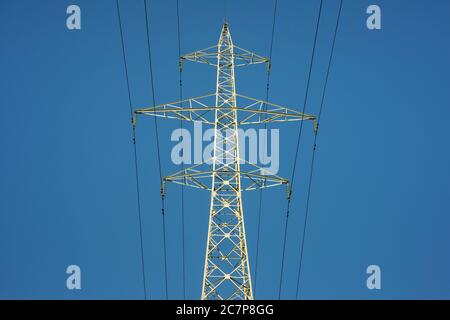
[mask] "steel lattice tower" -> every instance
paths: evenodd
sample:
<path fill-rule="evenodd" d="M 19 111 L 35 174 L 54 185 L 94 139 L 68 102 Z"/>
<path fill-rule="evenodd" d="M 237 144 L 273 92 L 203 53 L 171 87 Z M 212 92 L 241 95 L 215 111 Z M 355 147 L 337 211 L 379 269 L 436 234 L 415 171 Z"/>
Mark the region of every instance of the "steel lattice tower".
<path fill-rule="evenodd" d="M 185 60 L 208 64 L 217 67 L 216 93 L 149 108 L 136 110 L 132 125 L 136 125 L 136 115 L 146 115 L 190 121 L 198 121 L 214 126 L 214 146 L 213 157 L 204 162 L 163 178 L 162 187 L 162 195 L 164 195 L 166 181 L 211 191 L 211 198 L 209 224 L 201 299 L 253 299 L 249 262 L 245 231 L 241 191 L 277 186 L 283 184 L 288 186 L 287 180 L 272 174 L 266 170 L 246 161 L 240 157 L 239 148 L 238 125 L 308 120 L 312 120 L 316 130 L 316 117 L 256 99 L 237 94 L 235 88 L 235 67 L 266 63 L 269 71 L 270 63 L 268 59 L 234 45 L 228 25 L 225 21 L 222 28 L 218 45 L 179 57 L 181 69 Z M 241 164 L 250 170 L 241 171 Z M 288 187 L 288 198 L 291 193 Z"/>

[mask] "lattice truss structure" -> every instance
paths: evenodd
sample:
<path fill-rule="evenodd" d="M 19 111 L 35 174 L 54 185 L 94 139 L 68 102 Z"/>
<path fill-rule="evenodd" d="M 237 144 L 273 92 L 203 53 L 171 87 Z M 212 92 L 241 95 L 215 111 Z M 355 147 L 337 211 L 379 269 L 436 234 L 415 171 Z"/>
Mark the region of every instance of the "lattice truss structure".
<path fill-rule="evenodd" d="M 221 299 L 252 300 L 253 296 L 247 248 L 241 192 L 281 185 L 289 185 L 287 180 L 272 174 L 264 169 L 239 158 L 238 126 L 242 125 L 311 120 L 316 128 L 316 117 L 260 100 L 237 94 L 235 87 L 235 67 L 257 64 L 266 64 L 270 69 L 270 60 L 233 45 L 228 23 L 224 23 L 218 44 L 203 50 L 180 56 L 180 68 L 186 60 L 215 66 L 217 70 L 216 93 L 148 108 L 137 109 L 134 114 L 133 124 L 136 125 L 136 119 L 138 115 L 154 116 L 189 121 L 197 121 L 214 126 L 215 131 L 213 157 L 204 163 L 190 167 L 164 178 L 162 192 L 164 193 L 166 181 L 211 191 L 211 198 L 208 237 L 207 241 L 201 299 Z M 245 171 L 241 170 L 241 165 L 249 169 Z M 232 134 L 222 134 L 227 132 Z"/>

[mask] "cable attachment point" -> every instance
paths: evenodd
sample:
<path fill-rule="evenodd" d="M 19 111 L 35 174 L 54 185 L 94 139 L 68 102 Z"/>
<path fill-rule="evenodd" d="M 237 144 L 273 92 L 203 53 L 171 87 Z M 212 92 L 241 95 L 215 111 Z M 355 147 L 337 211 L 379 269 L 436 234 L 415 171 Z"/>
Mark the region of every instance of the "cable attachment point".
<path fill-rule="evenodd" d="M 184 60 L 186 60 L 182 57 L 180 57 L 179 60 L 179 69 L 181 73 L 183 70 L 184 64 Z"/>
<path fill-rule="evenodd" d="M 161 212 L 162 216 L 165 216 L 165 183 L 166 179 L 165 176 L 162 180 L 160 195 L 161 193 Z"/>
<path fill-rule="evenodd" d="M 136 128 L 136 119 L 137 121 L 136 117 L 136 113 L 134 112 L 133 111 L 132 122 L 131 120 L 133 128 Z"/>
<path fill-rule="evenodd" d="M 163 177 L 161 187 L 161 189 L 160 193 L 162 198 L 164 198 L 165 197 L 166 177 Z"/>
<path fill-rule="evenodd" d="M 291 200 L 292 192 L 291 186 L 290 186 L 289 182 L 286 182 L 287 199 L 289 201 Z"/>
<path fill-rule="evenodd" d="M 318 119 L 314 119 L 313 128 L 314 126 L 314 134 L 317 135 L 319 128 L 319 124 L 317 120 Z"/>
<path fill-rule="evenodd" d="M 271 69 L 271 62 L 269 59 L 266 63 L 267 70 L 267 74 L 269 74 Z"/>

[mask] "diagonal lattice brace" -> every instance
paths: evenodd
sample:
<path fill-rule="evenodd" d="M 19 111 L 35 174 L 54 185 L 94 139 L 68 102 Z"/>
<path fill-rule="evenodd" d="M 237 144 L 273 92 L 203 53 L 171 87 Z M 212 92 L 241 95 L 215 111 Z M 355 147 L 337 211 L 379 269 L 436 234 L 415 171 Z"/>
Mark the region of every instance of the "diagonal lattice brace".
<path fill-rule="evenodd" d="M 197 121 L 208 124 L 214 125 L 214 112 L 216 108 L 211 106 L 214 105 L 216 93 L 206 95 L 160 105 L 154 107 L 138 109 L 134 111 L 133 118 L 133 125 L 136 126 L 136 115 L 142 115 L 153 116 L 165 118 L 174 119 L 185 121 Z"/>

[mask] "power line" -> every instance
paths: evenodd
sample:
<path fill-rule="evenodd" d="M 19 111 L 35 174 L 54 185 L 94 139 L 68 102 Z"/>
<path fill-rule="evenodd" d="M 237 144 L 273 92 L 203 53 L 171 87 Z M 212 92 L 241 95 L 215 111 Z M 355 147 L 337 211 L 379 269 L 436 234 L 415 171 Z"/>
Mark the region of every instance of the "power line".
<path fill-rule="evenodd" d="M 323 0 L 321 0 L 317 19 L 314 39 L 310 62 L 308 75 L 303 108 L 302 113 L 305 113 L 309 95 L 310 84 L 314 62 L 314 60 L 317 42 L 319 28 L 322 12 L 323 4 Z M 289 218 L 290 212 L 291 197 L 289 194 L 287 206 L 285 223 L 283 240 L 282 259 L 280 279 L 279 286 L 278 299 L 282 298 L 281 297 L 281 292 L 283 277 L 286 246 L 288 225 Z M 294 184 L 294 180 L 298 157 L 300 144 L 303 128 L 303 120 L 300 124 L 299 134 L 298 135 L 295 155 L 293 169 L 290 181 L 291 181 L 291 191 Z"/>
<path fill-rule="evenodd" d="M 186 299 L 185 263 L 185 217 L 184 194 L 184 184 L 181 187 L 181 208 L 182 230 L 182 268 L 183 290 L 183 298 Z M 179 64 L 179 90 L 180 100 L 183 101 L 183 82 L 182 75 L 181 52 L 181 42 L 180 19 L 180 5 L 179 0 L 176 0 L 177 25 L 178 50 Z M 180 120 L 180 129 L 183 129 L 183 122 L 184 121 Z M 184 170 L 184 164 L 182 161 L 182 170 Z M 182 102 L 181 103 L 181 108 L 183 108 Z"/>
<path fill-rule="evenodd" d="M 298 300 L 299 292 L 299 287 L 303 258 L 304 247 L 306 231 L 309 208 L 311 189 L 313 174 L 317 144 L 318 131 L 316 131 L 314 138 L 313 152 L 312 157 L 310 172 L 306 205 L 306 210 L 303 229 L 303 233 L 301 247 L 299 268 L 297 278 L 297 282 L 296 297 Z M 325 82 L 322 94 L 321 103 L 319 112 L 318 117 L 318 125 L 320 124 L 326 92 L 327 87 L 333 58 L 336 40 L 339 27 L 340 20 L 342 9 L 343 4 L 343 0 L 341 0 L 333 39 L 332 47 L 329 60 L 326 76 Z"/>
<path fill-rule="evenodd" d="M 224 16 L 224 20 L 227 21 L 227 0 L 224 0 L 223 2 Z"/>
<path fill-rule="evenodd" d="M 266 98 L 265 102 L 269 100 L 270 80 L 270 76 L 273 47 L 277 12 L 278 0 L 275 0 L 274 3 L 273 15 L 272 24 L 272 29 L 270 45 L 269 54 L 269 65 L 267 70 L 266 89 Z M 260 231 L 261 227 L 262 203 L 262 197 L 263 189 L 260 189 L 259 196 L 258 216 L 257 229 L 257 240 L 256 245 L 257 249 L 256 254 L 256 259 L 254 277 L 254 290 L 256 294 L 257 275 L 259 255 Z M 267 127 L 267 123 L 264 124 L 264 129 L 268 128 Z M 267 109 L 267 105 L 265 103 L 264 108 Z"/>
<path fill-rule="evenodd" d="M 143 0 L 144 4 L 145 16 L 147 41 L 148 55 L 151 86 L 153 104 L 156 110 L 156 102 L 154 84 L 151 48 L 149 26 L 148 11 L 147 4 L 147 0 Z M 168 292 L 167 269 L 166 230 L 165 218 L 164 197 L 163 191 L 161 192 L 161 198 L 162 204 L 161 208 L 163 229 L 163 239 L 164 261 L 165 289 L 166 300 L 168 298 Z M 159 139 L 158 126 L 158 122 L 156 117 L 154 117 L 155 134 L 156 138 L 157 152 L 157 156 L 159 171 L 160 182 L 162 183 L 162 174 L 161 161 Z"/>
<path fill-rule="evenodd" d="M 144 248 L 143 250 L 143 246 L 142 223 L 141 214 L 140 189 L 138 170 L 137 150 L 136 141 L 136 132 L 134 124 L 132 127 L 132 137 L 134 153 L 135 178 L 136 184 L 137 201 L 139 224 L 140 247 L 141 251 L 141 263 L 143 282 L 144 295 L 144 299 L 147 300 L 147 293 L 145 273 Z M 128 98 L 131 117 L 133 120 L 133 109 L 132 105 L 130 85 L 126 57 L 122 26 L 121 17 L 120 13 L 119 0 L 116 0 L 118 18 L 121 40 L 123 58 L 125 70 L 125 74 L 127 86 Z"/>

